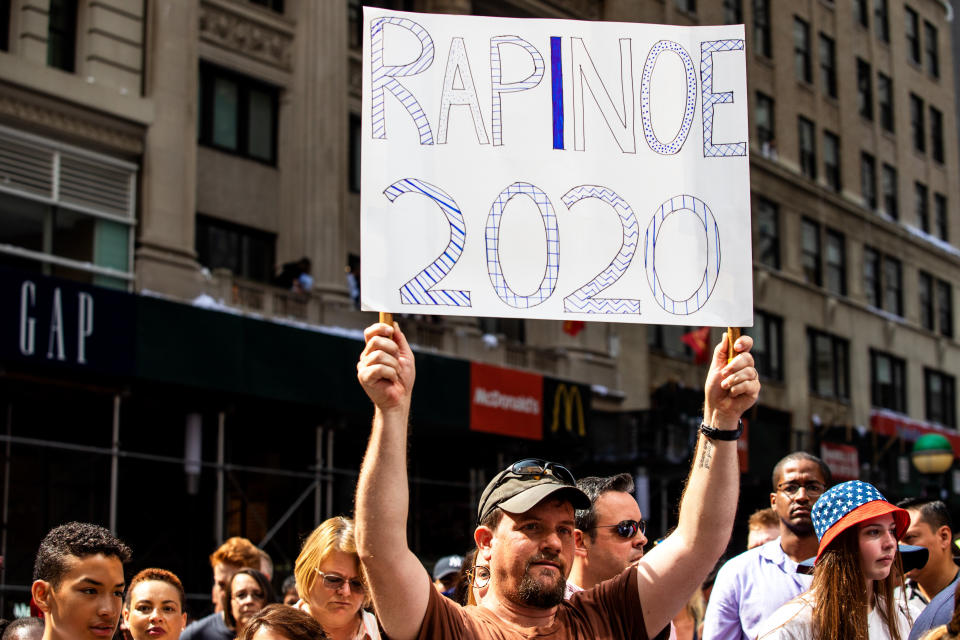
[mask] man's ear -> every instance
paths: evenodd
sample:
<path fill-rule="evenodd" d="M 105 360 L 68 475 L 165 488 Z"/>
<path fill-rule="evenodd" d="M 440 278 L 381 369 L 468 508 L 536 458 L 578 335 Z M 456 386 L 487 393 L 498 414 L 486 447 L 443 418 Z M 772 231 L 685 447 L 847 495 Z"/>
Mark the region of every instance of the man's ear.
<path fill-rule="evenodd" d="M 585 543 L 585 537 L 583 533 L 580 529 L 574 529 L 575 557 L 581 557 L 585 558 L 587 555 L 587 549 Z"/>
<path fill-rule="evenodd" d="M 37 580 L 32 583 L 31 592 L 33 600 L 43 613 L 48 615 L 51 611 L 51 602 L 53 591 L 53 587 L 48 581 L 42 580 Z"/>
<path fill-rule="evenodd" d="M 182 622 L 181 631 L 186 628 L 187 624 L 187 614 L 185 611 L 182 615 Z"/>
<path fill-rule="evenodd" d="M 489 527 L 480 525 L 476 528 L 474 535 L 475 541 L 479 554 L 489 563 L 491 554 L 491 550 L 493 539 L 493 532 Z"/>
<path fill-rule="evenodd" d="M 950 551 L 950 549 L 952 538 L 952 531 L 947 525 L 943 525 L 937 530 L 936 535 L 942 547 L 946 550 Z"/>
<path fill-rule="evenodd" d="M 770 504 L 771 508 L 776 508 L 776 502 L 777 494 L 776 492 L 772 492 L 771 494 L 770 492 Z"/>

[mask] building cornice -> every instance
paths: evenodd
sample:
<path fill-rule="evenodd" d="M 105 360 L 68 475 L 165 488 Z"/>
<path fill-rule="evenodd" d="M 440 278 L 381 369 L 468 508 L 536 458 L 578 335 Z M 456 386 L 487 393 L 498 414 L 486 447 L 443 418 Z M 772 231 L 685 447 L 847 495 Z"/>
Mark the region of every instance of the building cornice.
<path fill-rule="evenodd" d="M 271 15 L 266 11 L 220 0 L 203 0 L 199 10 L 199 29 L 201 41 L 235 52 L 256 61 L 286 72 L 292 71 L 294 25 L 283 17 Z"/>

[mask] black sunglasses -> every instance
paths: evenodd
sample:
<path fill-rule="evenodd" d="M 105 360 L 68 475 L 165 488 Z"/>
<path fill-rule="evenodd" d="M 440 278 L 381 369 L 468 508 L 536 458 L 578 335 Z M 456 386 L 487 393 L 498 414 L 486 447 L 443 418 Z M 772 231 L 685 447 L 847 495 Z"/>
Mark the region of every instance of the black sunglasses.
<path fill-rule="evenodd" d="M 638 534 L 636 533 L 645 534 L 646 525 L 646 521 L 642 519 L 638 521 L 634 520 L 624 520 L 616 524 L 610 525 L 597 525 L 592 528 L 611 528 L 616 530 L 617 535 L 625 539 L 631 539 Z"/>
<path fill-rule="evenodd" d="M 513 474 L 521 476 L 533 476 L 552 475 L 566 484 L 575 485 L 576 481 L 572 473 L 564 466 L 554 462 L 547 461 L 540 459 L 526 459 L 513 463 L 509 470 Z M 505 475 L 501 480 L 501 483 L 507 479 Z"/>

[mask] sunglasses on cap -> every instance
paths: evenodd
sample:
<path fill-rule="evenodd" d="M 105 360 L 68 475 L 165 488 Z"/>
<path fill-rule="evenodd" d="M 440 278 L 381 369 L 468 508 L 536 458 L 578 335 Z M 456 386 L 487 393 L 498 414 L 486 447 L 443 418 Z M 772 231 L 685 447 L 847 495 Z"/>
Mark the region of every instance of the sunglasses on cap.
<path fill-rule="evenodd" d="M 575 485 L 576 483 L 574 476 L 566 467 L 558 463 L 547 461 L 540 459 L 525 459 L 514 463 L 509 469 L 509 472 L 515 475 L 526 477 L 532 476 L 536 478 L 546 475 L 551 475 L 566 484 Z M 506 474 L 501 479 L 501 483 L 507 479 Z"/>
<path fill-rule="evenodd" d="M 646 521 L 642 519 L 638 521 L 634 520 L 624 520 L 616 524 L 610 525 L 595 525 L 592 529 L 605 528 L 609 528 L 614 529 L 617 535 L 625 539 L 632 539 L 639 533 L 645 535 Z"/>

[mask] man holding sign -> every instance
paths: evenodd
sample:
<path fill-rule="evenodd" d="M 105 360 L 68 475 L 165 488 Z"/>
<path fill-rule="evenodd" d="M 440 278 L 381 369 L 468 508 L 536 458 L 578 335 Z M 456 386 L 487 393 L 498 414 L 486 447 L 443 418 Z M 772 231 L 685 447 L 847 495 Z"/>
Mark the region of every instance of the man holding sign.
<path fill-rule="evenodd" d="M 488 593 L 479 607 L 462 607 L 437 593 L 420 561 L 408 548 L 407 426 L 415 373 L 414 356 L 400 328 L 379 323 L 365 330 L 366 345 L 358 364 L 358 378 L 376 407 L 372 430 L 358 484 L 356 506 L 357 546 L 380 623 L 392 640 L 447 638 L 518 640 L 539 637 L 591 640 L 652 637 L 663 629 L 699 586 L 725 548 L 735 518 L 739 477 L 736 447 L 741 414 L 755 403 L 761 388 L 750 351 L 752 338 L 740 337 L 733 348 L 737 355 L 729 361 L 726 335 L 715 350 L 705 386 L 705 419 L 674 534 L 618 576 L 563 601 L 565 581 L 574 558 L 574 509 L 589 502 L 568 470 L 557 464 L 539 460 L 523 460 L 500 472 L 483 492 L 474 536 L 478 549 L 492 570 Z"/>

